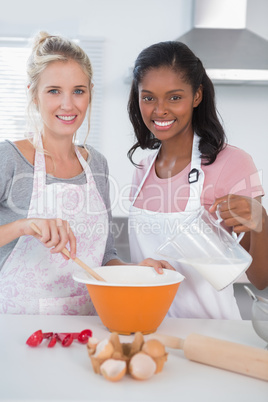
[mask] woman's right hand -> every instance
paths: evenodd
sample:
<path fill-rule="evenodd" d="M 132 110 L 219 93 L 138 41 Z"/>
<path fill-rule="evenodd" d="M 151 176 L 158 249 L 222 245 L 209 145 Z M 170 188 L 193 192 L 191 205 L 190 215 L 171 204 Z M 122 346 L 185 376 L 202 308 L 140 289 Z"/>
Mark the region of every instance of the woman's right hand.
<path fill-rule="evenodd" d="M 43 243 L 45 247 L 50 248 L 52 254 L 61 252 L 68 242 L 69 244 L 70 257 L 75 260 L 76 256 L 76 239 L 67 221 L 59 219 L 46 219 L 32 218 L 30 219 L 25 219 L 22 229 L 24 235 L 32 235 Z M 31 223 L 33 223 L 37 226 L 41 233 L 41 235 L 36 233 L 32 227 L 31 228 Z M 68 259 L 69 258 L 62 254 L 64 258 Z"/>

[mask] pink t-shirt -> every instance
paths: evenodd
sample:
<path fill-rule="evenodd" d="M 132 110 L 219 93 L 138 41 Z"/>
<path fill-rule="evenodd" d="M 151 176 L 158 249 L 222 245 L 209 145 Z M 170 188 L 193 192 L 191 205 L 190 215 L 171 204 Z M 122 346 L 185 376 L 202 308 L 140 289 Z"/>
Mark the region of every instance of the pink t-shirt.
<path fill-rule="evenodd" d="M 250 155 L 244 151 L 228 144 L 226 148 L 219 153 L 214 163 L 208 166 L 202 165 L 205 177 L 201 199 L 201 204 L 207 208 L 212 205 L 215 199 L 230 194 L 235 194 L 247 196 L 254 198 L 258 196 L 263 196 L 264 192 L 257 169 Z M 160 212 L 179 212 L 184 211 L 189 197 L 189 190 L 188 175 L 190 171 L 190 163 L 185 169 L 176 175 L 170 178 L 162 179 L 157 176 L 155 170 L 155 165 L 153 165 L 147 178 L 134 204 L 135 207 L 148 210 Z M 152 160 L 154 154 L 141 161 L 142 168 L 137 168 L 134 173 L 130 198 L 132 200 Z"/>

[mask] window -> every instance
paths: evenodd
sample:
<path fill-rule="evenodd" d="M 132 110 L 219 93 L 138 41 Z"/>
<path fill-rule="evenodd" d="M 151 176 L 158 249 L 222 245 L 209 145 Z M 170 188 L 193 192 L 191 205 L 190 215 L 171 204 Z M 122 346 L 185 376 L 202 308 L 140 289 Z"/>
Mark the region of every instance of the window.
<path fill-rule="evenodd" d="M 26 68 L 26 63 L 31 51 L 28 38 L 0 38 L 0 141 L 7 139 L 14 141 L 25 137 L 27 116 L 26 111 L 26 87 L 27 83 Z M 91 115 L 90 133 L 87 142 L 99 151 L 100 149 L 101 122 L 102 86 L 103 50 L 103 39 L 74 39 L 74 41 L 80 45 L 88 55 L 92 63 L 93 69 L 93 75 L 94 91 Z M 77 133 L 77 143 L 83 143 L 87 132 L 87 118 Z"/>

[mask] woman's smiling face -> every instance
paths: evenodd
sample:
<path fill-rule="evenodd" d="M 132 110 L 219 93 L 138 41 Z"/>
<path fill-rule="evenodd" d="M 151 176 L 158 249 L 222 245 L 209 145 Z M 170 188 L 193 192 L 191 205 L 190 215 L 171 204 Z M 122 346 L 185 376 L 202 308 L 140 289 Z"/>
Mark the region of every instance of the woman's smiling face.
<path fill-rule="evenodd" d="M 91 84 L 89 82 L 88 78 L 78 63 L 72 60 L 65 62 L 57 61 L 50 63 L 42 73 L 38 84 L 36 104 L 41 115 L 45 134 L 50 133 L 54 135 L 73 135 L 82 124 L 86 115 L 90 101 Z"/>
<path fill-rule="evenodd" d="M 200 88 L 194 95 L 191 85 L 187 84 L 182 78 L 182 76 L 169 67 L 161 67 L 148 70 L 141 81 L 138 87 L 139 93 L 139 106 L 143 120 L 148 129 L 161 141 L 165 141 L 183 133 L 187 135 L 188 131 L 192 134 L 192 119 L 193 109 L 198 106 L 202 99 L 202 91 Z"/>

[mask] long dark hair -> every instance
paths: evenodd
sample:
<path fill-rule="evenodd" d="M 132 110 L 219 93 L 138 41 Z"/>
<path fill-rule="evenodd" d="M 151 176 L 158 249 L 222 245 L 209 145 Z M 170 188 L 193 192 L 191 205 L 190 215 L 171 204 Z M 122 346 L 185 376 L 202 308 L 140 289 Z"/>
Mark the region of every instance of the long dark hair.
<path fill-rule="evenodd" d="M 180 74 L 186 82 L 191 85 L 194 95 L 198 89 L 202 84 L 203 92 L 203 97 L 201 102 L 193 111 L 192 122 L 193 130 L 200 138 L 199 148 L 205 165 L 208 165 L 214 162 L 218 154 L 225 147 L 226 137 L 223 128 L 219 120 L 215 103 L 215 94 L 214 87 L 210 79 L 207 75 L 202 63 L 198 57 L 183 43 L 175 41 L 167 41 L 152 45 L 141 52 L 136 60 L 133 72 L 133 77 L 128 104 L 128 111 L 130 120 L 133 126 L 137 142 L 132 146 L 128 152 L 128 156 L 132 163 L 136 165 L 133 161 L 133 154 L 138 147 L 145 149 L 158 149 L 161 143 L 150 131 L 143 122 L 139 106 L 139 101 L 138 86 L 146 73 L 151 69 L 163 67 L 169 67 Z"/>

